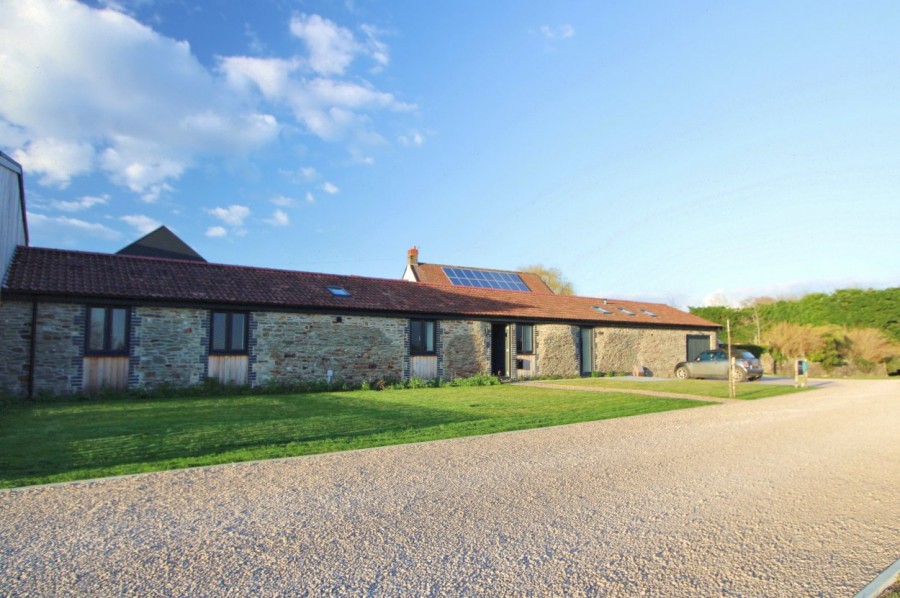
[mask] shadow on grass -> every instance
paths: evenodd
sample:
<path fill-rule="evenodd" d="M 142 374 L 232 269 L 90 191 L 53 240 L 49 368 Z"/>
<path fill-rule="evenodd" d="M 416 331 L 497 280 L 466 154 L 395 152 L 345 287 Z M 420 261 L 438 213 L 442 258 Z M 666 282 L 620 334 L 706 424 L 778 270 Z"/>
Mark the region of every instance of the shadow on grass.
<path fill-rule="evenodd" d="M 116 468 L 124 465 L 182 459 L 268 447 L 327 444 L 334 440 L 353 445 L 353 440 L 375 435 L 388 437 L 405 431 L 479 420 L 484 416 L 465 411 L 371 400 L 340 394 L 307 394 L 303 395 L 179 399 L 123 400 L 98 403 L 74 402 L 39 405 L 5 411 L 0 436 L 4 450 L 0 458 L 0 469 L 4 480 L 52 475 L 85 468 Z"/>

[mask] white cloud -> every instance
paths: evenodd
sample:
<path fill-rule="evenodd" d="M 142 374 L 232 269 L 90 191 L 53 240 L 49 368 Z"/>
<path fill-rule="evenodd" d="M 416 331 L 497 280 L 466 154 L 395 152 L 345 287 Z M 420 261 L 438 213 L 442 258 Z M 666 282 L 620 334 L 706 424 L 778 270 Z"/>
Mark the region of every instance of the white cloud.
<path fill-rule="evenodd" d="M 48 137 L 28 141 L 24 148 L 15 150 L 12 155 L 23 167 L 27 171 L 41 173 L 39 181 L 42 185 L 64 188 L 68 185 L 72 177 L 90 172 L 94 168 L 95 151 L 91 143 L 62 140 L 54 137 Z M 0 61 L 0 70 L 2 70 L 2 61 Z"/>
<path fill-rule="evenodd" d="M 42 185 L 64 188 L 76 177 L 100 173 L 149 202 L 159 200 L 189 170 L 212 158 L 242 157 L 278 139 L 282 131 L 291 129 L 293 121 L 324 141 L 346 143 L 352 156 L 368 156 L 363 148 L 385 142 L 375 130 L 372 114 L 377 111 L 408 111 L 416 108 L 352 73 L 359 59 L 371 61 L 377 70 L 389 65 L 389 48 L 381 40 L 382 30 L 363 24 L 356 32 L 313 13 L 292 17 L 288 27 L 299 43 L 295 55 L 268 57 L 222 56 L 211 70 L 196 58 L 189 43 L 166 37 L 128 14 L 145 0 L 101 0 L 102 9 L 71 0 L 32 0 L 5 4 L 0 25 L 0 74 L 10 85 L 0 85 L 0 142 Z M 318 176 L 313 169 L 300 169 L 298 179 L 309 182 Z M 245 30 L 253 45 L 253 30 Z"/>
<path fill-rule="evenodd" d="M 371 25 L 362 25 L 361 28 L 366 36 L 366 46 L 369 54 L 377 65 L 376 70 L 379 70 L 388 65 L 390 59 L 387 45 L 379 40 L 377 36 L 381 35 L 383 32 L 377 28 Z"/>
<path fill-rule="evenodd" d="M 199 157 L 209 155 L 241 155 L 276 138 L 280 127 L 274 117 L 247 108 L 241 97 L 235 95 L 231 87 L 200 64 L 187 43 L 168 39 L 116 9 L 95 9 L 71 0 L 32 0 L 4 5 L 4 17 L 0 22 L 0 71 L 5 81 L 15 81 L 15 85 L 0 85 L 0 129 L 12 127 L 20 133 L 16 157 L 46 185 L 65 186 L 71 178 L 101 170 L 115 182 L 149 198 L 157 197 L 167 183 L 178 178 Z"/>
<path fill-rule="evenodd" d="M 400 136 L 399 140 L 403 145 L 410 146 L 423 146 L 425 139 L 424 134 L 419 131 L 414 130 L 407 135 Z"/>
<path fill-rule="evenodd" d="M 252 213 L 248 207 L 239 205 L 232 205 L 226 208 L 218 207 L 206 210 L 210 214 L 218 218 L 227 224 L 233 227 L 239 227 L 243 226 L 244 220 Z"/>
<path fill-rule="evenodd" d="M 313 71 L 326 75 L 342 75 L 358 53 L 364 52 L 364 47 L 359 44 L 350 30 L 339 26 L 334 23 L 315 14 L 311 15 L 301 14 L 291 19 L 290 26 L 291 33 L 302 40 L 307 47 L 309 53 L 308 62 Z"/>
<path fill-rule="evenodd" d="M 251 27 L 249 23 L 245 23 L 244 30 L 245 36 L 248 41 L 248 45 L 251 51 L 257 54 L 260 54 L 265 52 L 267 48 L 266 44 L 261 39 L 255 30 Z"/>
<path fill-rule="evenodd" d="M 273 226 L 285 226 L 289 224 L 290 220 L 287 214 L 283 211 L 277 208 L 273 213 L 271 218 L 264 221 Z"/>
<path fill-rule="evenodd" d="M 219 58 L 219 67 L 229 83 L 234 87 L 248 89 L 256 86 L 264 97 L 270 100 L 277 100 L 286 94 L 289 86 L 291 74 L 299 68 L 299 63 L 295 60 L 276 58 L 263 58 L 240 56 Z"/>
<path fill-rule="evenodd" d="M 292 182 L 295 183 L 309 182 L 315 180 L 318 176 L 316 169 L 312 167 L 302 167 L 296 170 L 279 169 L 278 173 L 285 177 Z"/>
<path fill-rule="evenodd" d="M 326 141 L 336 141 L 351 137 L 353 131 L 366 131 L 370 124 L 365 112 L 379 110 L 407 111 L 415 109 L 414 105 L 401 102 L 392 94 L 380 91 L 365 81 L 346 81 L 322 77 L 304 77 L 300 71 L 301 65 L 299 60 L 269 59 L 246 57 L 230 57 L 220 59 L 220 69 L 233 87 L 245 92 L 256 88 L 266 100 L 290 109 L 296 119 L 315 135 Z"/>
<path fill-rule="evenodd" d="M 183 162 L 166 156 L 165 148 L 159 147 L 154 144 L 141 143 L 129 140 L 122 143 L 119 149 L 107 148 L 100 159 L 101 166 L 115 183 L 125 186 L 136 193 L 140 194 L 143 200 L 151 203 L 157 200 L 162 192 L 172 190 L 171 186 L 163 181 L 179 178 L 187 165 Z"/>
<path fill-rule="evenodd" d="M 329 194 L 336 194 L 339 192 L 339 188 L 331 182 L 326 182 L 321 186 L 322 190 Z"/>
<path fill-rule="evenodd" d="M 289 58 L 262 58 L 242 56 L 220 57 L 219 70 L 233 87 L 244 92 L 256 90 L 268 101 L 291 110 L 293 116 L 315 135 L 326 141 L 352 140 L 359 141 L 372 125 L 365 113 L 378 110 L 409 111 L 416 107 L 398 100 L 393 94 L 380 91 L 364 80 L 356 78 L 352 80 L 341 79 L 358 56 L 370 56 L 381 68 L 389 62 L 387 46 L 377 39 L 378 30 L 370 26 L 362 27 L 366 37 L 366 43 L 358 42 L 351 31 L 317 15 L 301 15 L 291 20 L 291 30 L 307 47 L 307 56 L 296 56 Z"/>
<path fill-rule="evenodd" d="M 371 166 L 375 164 L 375 159 L 371 156 L 365 155 L 356 148 L 351 151 L 351 155 L 354 162 Z"/>
<path fill-rule="evenodd" d="M 305 199 L 308 204 L 312 204 L 315 203 L 315 198 L 311 192 L 307 192 Z"/>
<path fill-rule="evenodd" d="M 148 203 L 152 203 L 158 200 L 160 196 L 163 192 L 170 192 L 174 190 L 173 187 L 165 183 L 152 185 L 141 193 L 141 199 Z"/>
<path fill-rule="evenodd" d="M 223 237 L 227 236 L 227 231 L 224 227 L 220 226 L 213 226 L 208 228 L 207 229 L 205 235 L 208 237 Z"/>
<path fill-rule="evenodd" d="M 540 32 L 547 40 L 552 41 L 574 37 L 575 33 L 575 30 L 573 26 L 569 24 L 564 24 L 556 26 L 551 26 L 545 25 L 540 27 Z"/>
<path fill-rule="evenodd" d="M 152 232 L 161 226 L 160 222 L 152 218 L 145 215 L 127 215 L 119 217 L 119 219 L 137 229 L 139 233 L 146 234 Z"/>
<path fill-rule="evenodd" d="M 40 237 L 53 240 L 55 245 L 63 246 L 76 244 L 76 239 L 86 236 L 106 240 L 118 240 L 122 235 L 117 231 L 98 223 L 92 223 L 87 221 L 66 216 L 51 217 L 41 214 L 28 212 L 27 216 L 30 232 L 33 238 Z"/>
<path fill-rule="evenodd" d="M 55 200 L 50 203 L 50 207 L 57 210 L 67 212 L 74 212 L 86 210 L 98 205 L 103 205 L 107 204 L 109 199 L 107 195 L 97 197 L 95 196 L 84 196 L 79 199 L 69 201 L 59 200 Z"/>
<path fill-rule="evenodd" d="M 282 207 L 291 207 L 297 204 L 297 200 L 286 196 L 280 195 L 271 199 L 270 201 L 277 206 Z"/>

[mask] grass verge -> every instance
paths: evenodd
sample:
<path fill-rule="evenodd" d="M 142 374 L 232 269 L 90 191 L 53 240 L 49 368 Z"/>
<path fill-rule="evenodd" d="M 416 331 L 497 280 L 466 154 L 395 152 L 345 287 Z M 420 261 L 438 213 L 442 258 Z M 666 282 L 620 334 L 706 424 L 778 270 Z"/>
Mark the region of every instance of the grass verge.
<path fill-rule="evenodd" d="M 880 594 L 878 598 L 900 598 L 900 580 L 898 580 Z"/>
<path fill-rule="evenodd" d="M 576 379 L 541 381 L 549 384 L 630 390 L 642 390 L 692 395 L 716 398 L 729 398 L 728 382 L 715 380 L 682 380 L 646 381 L 624 380 L 613 378 L 580 378 Z M 753 382 L 737 383 L 737 399 L 750 400 L 813 390 L 809 387 L 803 388 L 796 388 L 791 385 L 760 384 Z"/>
<path fill-rule="evenodd" d="M 699 401 L 610 393 L 583 392 L 508 386 L 435 388 L 391 392 L 361 391 L 329 393 L 186 398 L 108 398 L 93 400 L 68 400 L 9 406 L 0 411 L 0 488 L 4 488 L 224 463 L 304 455 L 450 438 L 598 420 L 679 409 L 709 404 Z"/>

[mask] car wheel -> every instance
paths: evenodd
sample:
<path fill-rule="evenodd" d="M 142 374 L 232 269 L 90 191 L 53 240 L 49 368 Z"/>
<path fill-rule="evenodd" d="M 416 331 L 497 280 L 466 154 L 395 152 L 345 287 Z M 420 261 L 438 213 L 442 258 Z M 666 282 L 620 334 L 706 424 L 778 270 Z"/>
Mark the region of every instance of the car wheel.
<path fill-rule="evenodd" d="M 676 377 L 683 380 L 691 378 L 688 369 L 685 367 L 679 367 L 675 372 Z"/>
<path fill-rule="evenodd" d="M 735 367 L 733 370 L 733 379 L 738 382 L 743 382 L 747 380 L 747 372 L 741 368 Z"/>

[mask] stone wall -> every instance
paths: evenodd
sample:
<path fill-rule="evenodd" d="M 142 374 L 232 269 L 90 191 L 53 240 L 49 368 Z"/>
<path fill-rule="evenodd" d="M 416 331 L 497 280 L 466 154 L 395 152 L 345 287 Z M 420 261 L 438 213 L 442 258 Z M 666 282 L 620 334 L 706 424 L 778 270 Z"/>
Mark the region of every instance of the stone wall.
<path fill-rule="evenodd" d="M 27 392 L 29 346 L 31 335 L 31 303 L 5 300 L 0 305 L 0 392 L 14 396 L 25 396 Z"/>
<path fill-rule="evenodd" d="M 687 336 L 693 334 L 710 334 L 712 346 L 715 346 L 716 336 L 715 331 L 693 331 L 653 329 L 596 327 L 593 334 L 594 352 L 594 370 L 602 372 L 631 372 L 638 367 L 647 368 L 654 376 L 665 377 L 674 377 L 674 367 L 677 362 L 685 360 L 687 349 Z"/>
<path fill-rule="evenodd" d="M 81 391 L 83 382 L 83 357 L 86 309 L 84 305 L 71 304 L 39 303 L 37 307 L 37 329 L 34 374 L 34 394 L 66 395 Z M 0 308 L 0 389 L 14 396 L 25 397 L 28 391 L 28 370 L 30 355 L 32 304 L 27 302 L 4 300 Z"/>
<path fill-rule="evenodd" d="M 324 380 L 329 369 L 333 371 L 334 379 L 355 383 L 380 379 L 402 379 L 404 369 L 404 357 L 408 351 L 405 340 L 406 319 L 357 316 L 340 316 L 261 312 L 255 312 L 254 352 L 255 363 L 251 362 L 256 383 L 309 381 Z"/>
<path fill-rule="evenodd" d="M 331 369 L 335 380 L 353 383 L 383 379 L 403 379 L 409 374 L 408 319 L 402 318 L 321 315 L 275 312 L 252 312 L 249 321 L 249 381 L 250 385 L 324 380 Z M 128 387 L 151 387 L 163 384 L 186 386 L 205 381 L 208 367 L 209 311 L 205 309 L 138 307 L 131 309 L 129 372 Z M 82 391 L 86 306 L 77 304 L 43 303 L 38 305 L 34 392 L 61 395 Z M 672 376 L 675 363 L 685 358 L 688 334 L 710 334 L 713 346 L 717 335 L 706 331 L 595 327 L 593 335 L 594 371 L 630 372 L 641 365 L 657 376 Z M 477 321 L 447 320 L 438 322 L 436 339 L 438 376 L 451 379 L 489 372 L 491 365 L 491 323 Z M 27 395 L 31 312 L 31 302 L 7 301 L 0 302 L 0 390 L 18 396 Z M 534 354 L 520 356 L 531 367 L 511 372 L 513 376 L 577 376 L 579 372 L 579 327 L 556 324 L 535 324 L 534 329 Z M 515 360 L 515 328 L 510 325 L 508 339 Z"/>
<path fill-rule="evenodd" d="M 489 372 L 490 368 L 490 324 L 485 322 L 445 320 L 440 322 L 440 336 L 442 340 L 441 351 L 441 364 L 443 377 L 450 380 L 463 377 L 468 377 Z"/>
<path fill-rule="evenodd" d="M 532 376 L 560 376 L 575 377 L 579 375 L 578 346 L 579 327 L 575 326 L 550 324 L 539 324 L 534 326 L 535 355 L 536 369 Z"/>
<path fill-rule="evenodd" d="M 167 308 L 162 307 L 138 307 L 132 311 L 131 332 L 132 355 L 129 387 L 151 387 L 163 383 L 179 386 L 187 386 L 201 382 L 206 378 L 208 345 L 209 311 L 204 309 Z"/>
<path fill-rule="evenodd" d="M 84 352 L 86 309 L 84 305 L 68 304 L 38 304 L 37 345 L 34 376 L 35 384 L 35 394 L 47 394 L 62 395 L 81 391 L 83 382 L 83 370 L 82 357 Z"/>
<path fill-rule="evenodd" d="M 37 306 L 37 328 L 34 376 L 34 394 L 67 395 L 81 390 L 83 373 L 82 362 L 84 343 L 85 309 L 84 305 L 44 303 Z M 25 397 L 28 390 L 28 367 L 30 355 L 32 304 L 27 302 L 4 300 L 0 306 L 0 379 L 0 389 L 15 396 Z"/>

